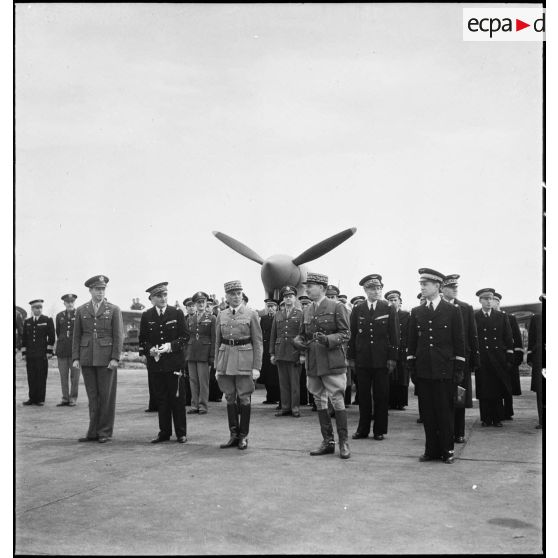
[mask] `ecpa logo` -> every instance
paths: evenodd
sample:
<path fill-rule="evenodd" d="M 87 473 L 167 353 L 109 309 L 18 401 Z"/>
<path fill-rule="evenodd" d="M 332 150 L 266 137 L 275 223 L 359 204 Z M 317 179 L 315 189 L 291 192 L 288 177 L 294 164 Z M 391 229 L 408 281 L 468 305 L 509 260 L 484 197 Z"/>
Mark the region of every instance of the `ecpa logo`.
<path fill-rule="evenodd" d="M 543 8 L 463 8 L 463 40 L 468 41 L 538 41 L 545 40 L 545 13 Z"/>

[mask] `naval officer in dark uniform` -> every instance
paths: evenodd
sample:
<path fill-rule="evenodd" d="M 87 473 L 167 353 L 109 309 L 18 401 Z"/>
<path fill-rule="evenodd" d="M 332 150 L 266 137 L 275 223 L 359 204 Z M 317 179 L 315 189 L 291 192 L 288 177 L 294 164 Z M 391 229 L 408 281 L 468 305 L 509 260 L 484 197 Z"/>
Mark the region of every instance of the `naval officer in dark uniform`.
<path fill-rule="evenodd" d="M 465 357 L 466 359 L 463 374 L 463 380 L 458 384 L 466 390 L 464 407 L 454 407 L 454 413 L 455 417 L 454 424 L 454 443 L 465 443 L 465 408 L 473 408 L 472 387 L 472 371 L 476 370 L 480 365 L 479 344 L 473 307 L 465 302 L 457 299 L 458 291 L 458 281 L 461 275 L 455 274 L 447 275 L 442 285 L 442 293 L 444 300 L 458 307 L 460 310 L 463 322 L 463 326 L 465 347 Z"/>
<path fill-rule="evenodd" d="M 542 294 L 539 299 L 542 304 L 541 312 L 536 313 L 531 319 L 528 332 L 528 340 L 527 363 L 532 367 L 531 390 L 536 392 L 537 398 L 538 423 L 535 428 L 539 429 L 543 429 L 545 425 L 546 389 L 546 343 L 544 326 L 546 310 L 546 294 Z"/>
<path fill-rule="evenodd" d="M 73 367 L 81 368 L 89 404 L 89 426 L 86 436 L 79 439 L 80 442 L 98 441 L 100 443 L 105 443 L 111 440 L 114 426 L 117 384 L 117 370 L 123 347 L 123 323 L 120 308 L 105 299 L 105 290 L 109 280 L 105 275 L 98 275 L 87 280 L 84 285 L 89 288 L 92 300 L 76 309 L 72 349 Z"/>
<path fill-rule="evenodd" d="M 72 344 L 76 310 L 74 309 L 74 305 L 77 295 L 73 294 L 66 294 L 61 297 L 65 306 L 65 310 L 57 314 L 55 320 L 55 327 L 57 340 L 55 352 L 57 359 L 61 382 L 62 396 L 62 401 L 56 406 L 75 406 L 78 395 L 80 372 L 79 368 L 72 367 Z"/>
<path fill-rule="evenodd" d="M 441 273 L 429 268 L 419 268 L 421 291 L 425 298 L 425 304 L 412 308 L 409 320 L 407 360 L 412 380 L 417 386 L 425 434 L 425 451 L 418 461 L 429 461 L 441 458 L 446 464 L 454 463 L 453 448 L 454 398 L 457 384 L 462 383 L 465 363 L 465 345 L 462 320 L 459 308 L 443 300 L 440 295 L 440 287 L 445 277 Z"/>
<path fill-rule="evenodd" d="M 363 278 L 358 284 L 363 287 L 367 297 L 367 301 L 353 309 L 350 318 L 350 338 L 348 352 L 349 363 L 356 368 L 359 387 L 359 424 L 352 439 L 368 438 L 371 422 L 371 388 L 374 401 L 374 415 L 373 434 L 375 440 L 383 440 L 388 428 L 388 417 L 390 374 L 394 373 L 399 355 L 399 325 L 396 309 L 381 298 L 383 285 L 381 275 L 371 274 Z"/>
<path fill-rule="evenodd" d="M 480 366 L 476 373 L 476 390 L 479 406 L 482 426 L 489 426 L 502 427 L 503 407 L 504 398 L 511 395 L 511 378 L 510 371 L 514 361 L 513 335 L 507 315 L 494 309 L 493 304 L 495 290 L 491 288 L 479 289 L 476 294 L 479 298 L 482 308 L 475 313 L 475 317 L 479 339 Z"/>
<path fill-rule="evenodd" d="M 519 366 L 522 364 L 524 356 L 523 341 L 519 325 L 517 319 L 512 313 L 508 313 L 500 309 L 502 295 L 496 292 L 494 295 L 493 305 L 494 309 L 502 312 L 507 316 L 511 327 L 514 347 L 514 361 L 510 369 L 511 392 L 504 398 L 503 405 L 503 420 L 513 420 L 514 411 L 513 408 L 513 396 L 517 396 L 521 395 L 520 375 Z"/>
<path fill-rule="evenodd" d="M 33 315 L 25 320 L 23 329 L 21 353 L 26 362 L 27 375 L 29 391 L 28 398 L 22 405 L 44 405 L 48 370 L 48 359 L 52 358 L 55 338 L 55 328 L 52 318 L 42 315 L 43 299 L 36 299 L 29 302 Z"/>
<path fill-rule="evenodd" d="M 184 356 L 184 349 L 187 339 L 186 321 L 182 310 L 168 305 L 168 282 L 161 282 L 147 289 L 153 307 L 142 314 L 139 333 L 140 355 L 146 359 L 148 369 L 153 372 L 153 382 L 158 411 L 159 425 L 159 434 L 151 443 L 158 443 L 170 440 L 173 422 L 177 442 L 186 443 L 185 389 L 183 371 L 185 365 Z"/>

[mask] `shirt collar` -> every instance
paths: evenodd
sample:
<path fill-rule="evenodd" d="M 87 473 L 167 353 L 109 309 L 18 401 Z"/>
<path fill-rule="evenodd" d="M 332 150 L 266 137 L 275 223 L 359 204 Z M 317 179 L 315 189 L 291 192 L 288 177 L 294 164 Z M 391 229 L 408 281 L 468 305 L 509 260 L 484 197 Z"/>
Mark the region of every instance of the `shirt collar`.
<path fill-rule="evenodd" d="M 367 299 L 367 303 L 369 310 L 372 309 L 375 311 L 378 301 L 379 300 L 373 300 L 375 301 L 371 302 Z"/>
<path fill-rule="evenodd" d="M 161 308 L 157 307 L 157 311 L 159 315 L 165 314 L 164 313 L 166 310 L 168 306 L 167 304 L 165 307 Z"/>
<path fill-rule="evenodd" d="M 432 302 L 433 308 L 435 311 L 441 300 L 441 298 L 439 294 L 431 301 L 427 300 L 426 302 L 426 306 L 429 307 L 431 302 Z"/>
<path fill-rule="evenodd" d="M 490 317 L 492 309 L 484 310 L 483 308 L 483 313 L 489 317 Z"/>

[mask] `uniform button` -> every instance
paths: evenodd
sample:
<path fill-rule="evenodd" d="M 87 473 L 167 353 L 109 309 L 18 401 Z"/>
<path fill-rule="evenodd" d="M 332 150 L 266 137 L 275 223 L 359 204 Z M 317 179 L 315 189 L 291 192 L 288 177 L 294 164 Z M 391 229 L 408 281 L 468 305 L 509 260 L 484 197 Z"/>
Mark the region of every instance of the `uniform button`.
<path fill-rule="evenodd" d="M 485 340 L 487 340 L 487 337 L 484 337 Z"/>
<path fill-rule="evenodd" d="M 490 347 L 487 346 L 484 348 L 488 349 Z"/>
<path fill-rule="evenodd" d="M 433 347 L 433 344 L 430 344 L 430 347 Z"/>
<path fill-rule="evenodd" d="M 432 328 L 429 328 L 429 331 L 432 331 Z"/>
<path fill-rule="evenodd" d="M 432 335 L 431 337 L 430 335 L 430 339 L 433 339 Z"/>
<path fill-rule="evenodd" d="M 495 336 L 494 340 L 498 339 L 496 338 Z"/>

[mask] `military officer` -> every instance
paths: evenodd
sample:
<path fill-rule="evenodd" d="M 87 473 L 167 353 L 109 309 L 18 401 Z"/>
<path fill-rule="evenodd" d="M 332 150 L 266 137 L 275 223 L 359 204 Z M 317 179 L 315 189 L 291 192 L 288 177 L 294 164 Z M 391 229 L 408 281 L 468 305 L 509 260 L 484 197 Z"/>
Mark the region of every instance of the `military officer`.
<path fill-rule="evenodd" d="M 15 308 L 14 323 L 15 345 L 15 351 L 21 350 L 22 339 L 24 328 L 24 319 L 23 315 L 17 307 Z"/>
<path fill-rule="evenodd" d="M 310 455 L 322 455 L 334 453 L 334 438 L 332 425 L 328 410 L 328 397 L 330 397 L 334 408 L 339 442 L 340 457 L 344 459 L 350 458 L 350 450 L 348 441 L 347 413 L 344 402 L 347 364 L 345 353 L 345 346 L 350 336 L 348 310 L 340 303 L 325 296 L 328 283 L 328 276 L 318 273 L 308 272 L 305 284 L 307 294 L 313 303 L 304 310 L 300 334 L 295 339 L 295 347 L 305 351 L 308 390 L 313 394 L 316 403 L 323 441 L 318 449 L 310 452 Z"/>
<path fill-rule="evenodd" d="M 527 363 L 532 367 L 531 390 L 536 392 L 537 399 L 538 423 L 535 428 L 540 429 L 544 428 L 545 422 L 545 410 L 546 376 L 545 339 L 543 328 L 546 310 L 546 295 L 542 294 L 539 299 L 542 304 L 542 311 L 535 314 L 531 319 L 528 332 L 528 340 Z"/>
<path fill-rule="evenodd" d="M 308 296 L 304 295 L 302 295 L 298 297 L 301 307 L 303 310 L 309 305 L 313 302 L 311 300 Z"/>
<path fill-rule="evenodd" d="M 523 361 L 524 355 L 522 335 L 516 317 L 512 314 L 500 309 L 502 295 L 498 293 L 494 293 L 493 308 L 505 314 L 508 318 L 512 332 L 514 348 L 514 361 L 510 369 L 511 379 L 511 393 L 506 395 L 503 402 L 503 420 L 513 420 L 514 411 L 513 408 L 513 396 L 517 396 L 521 395 L 520 375 L 519 367 Z"/>
<path fill-rule="evenodd" d="M 454 463 L 453 448 L 454 395 L 458 383 L 462 381 L 465 362 L 465 345 L 462 320 L 459 308 L 443 300 L 440 295 L 440 287 L 445 277 L 441 273 L 429 268 L 419 268 L 421 291 L 427 302 L 413 308 L 409 317 L 407 361 L 413 383 L 418 386 L 418 395 L 421 402 L 423 422 L 425 433 L 425 451 L 418 461 L 429 461 L 442 457 L 444 463 L 450 464 Z"/>
<path fill-rule="evenodd" d="M 277 366 L 271 362 L 269 348 L 273 320 L 278 308 L 278 301 L 268 297 L 264 302 L 266 306 L 265 312 L 260 317 L 260 322 L 263 338 L 263 356 L 260 382 L 264 384 L 266 389 L 266 398 L 262 404 L 275 404 L 279 403 L 276 410 L 280 410 L 281 406 L 280 399 L 279 379 Z"/>
<path fill-rule="evenodd" d="M 187 357 L 190 386 L 192 395 L 192 407 L 188 414 L 198 413 L 202 415 L 207 414 L 208 408 L 210 369 L 214 362 L 215 352 L 215 329 L 216 317 L 205 307 L 208 296 L 205 292 L 199 291 L 193 295 L 192 299 L 196 306 L 196 313 L 187 318 L 187 328 L 189 336 Z"/>
<path fill-rule="evenodd" d="M 161 443 L 171 439 L 173 422 L 177 442 L 185 444 L 187 431 L 185 407 L 184 403 L 185 393 L 183 370 L 185 365 L 184 350 L 188 337 L 185 318 L 182 310 L 168 305 L 168 282 L 160 282 L 146 289 L 153 307 L 142 313 L 139 335 L 140 356 L 146 360 L 147 368 L 153 372 L 153 385 L 158 409 L 159 433 L 150 443 Z"/>
<path fill-rule="evenodd" d="M 482 426 L 491 426 L 502 427 L 501 419 L 503 415 L 503 399 L 511 394 L 511 384 L 510 371 L 514 361 L 513 335 L 509 321 L 506 315 L 494 309 L 493 304 L 495 290 L 491 288 L 482 288 L 476 294 L 479 298 L 482 308 L 475 312 L 475 317 L 479 339 L 480 366 L 476 373 L 476 390 L 479 406 Z"/>
<path fill-rule="evenodd" d="M 48 370 L 48 359 L 52 358 L 55 338 L 55 330 L 53 320 L 42 314 L 44 300 L 36 299 L 29 302 L 33 315 L 25 320 L 22 338 L 22 357 L 26 362 L 27 375 L 29 391 L 28 398 L 22 405 L 44 405 Z"/>
<path fill-rule="evenodd" d="M 351 306 L 352 304 L 353 309 L 360 304 L 366 301 L 366 297 L 362 296 L 363 295 L 359 295 L 354 297 L 350 300 Z"/>
<path fill-rule="evenodd" d="M 383 286 L 381 274 L 370 274 L 361 279 L 359 285 L 363 287 L 368 300 L 354 309 L 350 318 L 350 327 L 351 331 L 348 354 L 349 361 L 356 369 L 359 387 L 359 424 L 352 438 L 357 439 L 367 438 L 370 432 L 372 390 L 374 402 L 374 415 L 373 434 L 375 440 L 383 440 L 388 428 L 389 385 L 390 375 L 394 373 L 399 355 L 399 324 L 395 308 L 381 299 Z"/>
<path fill-rule="evenodd" d="M 463 380 L 458 384 L 466 390 L 464 407 L 454 407 L 454 443 L 464 443 L 465 439 L 465 408 L 473 408 L 472 393 L 472 371 L 477 369 L 480 365 L 479 345 L 476 324 L 473 307 L 465 302 L 457 299 L 460 274 L 451 274 L 447 275 L 442 285 L 442 297 L 449 303 L 459 307 L 463 321 L 463 325 L 465 348 L 465 363 L 463 373 Z"/>
<path fill-rule="evenodd" d="M 62 396 L 62 401 L 56 406 L 75 406 L 78 395 L 78 391 L 80 374 L 80 369 L 72 367 L 72 348 L 73 334 L 75 319 L 75 312 L 74 305 L 77 295 L 73 294 L 66 294 L 61 297 L 65 306 L 65 310 L 57 314 L 55 320 L 55 327 L 57 339 L 55 352 L 57 359 L 61 382 Z M 70 379 L 71 388 L 69 388 L 69 382 L 68 375 Z"/>
<path fill-rule="evenodd" d="M 276 413 L 276 416 L 287 416 L 300 417 L 300 352 L 293 344 L 293 340 L 299 332 L 301 326 L 303 311 L 294 306 L 297 292 L 296 287 L 286 286 L 281 289 L 280 294 L 285 306 L 275 314 L 272 326 L 269 349 L 271 364 L 277 364 L 279 379 L 282 409 Z"/>
<path fill-rule="evenodd" d="M 254 390 L 254 381 L 259 377 L 262 364 L 263 348 L 263 338 L 257 312 L 242 305 L 242 285 L 239 280 L 225 282 L 224 288 L 229 307 L 218 315 L 215 328 L 216 332 L 215 352 L 216 356 L 216 374 L 220 389 L 224 392 L 227 403 L 227 411 L 230 436 L 230 440 L 219 447 L 223 448 L 236 447 L 241 450 L 247 449 L 251 409 L 251 395 Z"/>
<path fill-rule="evenodd" d="M 326 290 L 325 294 L 328 299 L 337 301 L 340 294 L 340 289 L 334 285 L 328 285 L 326 289 Z"/>
<path fill-rule="evenodd" d="M 312 411 L 317 412 L 317 408 L 314 401 L 312 394 L 309 393 L 307 389 L 307 380 L 305 363 L 301 363 L 300 386 L 300 405 L 309 405 L 312 407 Z M 312 302 L 309 297 L 304 294 L 300 296 L 299 295 L 298 299 L 302 312 Z"/>
<path fill-rule="evenodd" d="M 185 402 L 185 406 L 191 406 L 192 395 L 190 386 L 188 368 L 188 364 L 187 359 L 188 347 L 186 343 L 183 349 L 185 361 L 184 375 L 185 377 L 185 395 L 186 393 Z M 187 297 L 183 302 L 183 304 L 186 310 L 185 317 L 186 321 L 191 315 L 192 317 L 195 313 L 195 306 L 191 297 Z"/>
<path fill-rule="evenodd" d="M 409 376 L 406 364 L 406 352 L 409 312 L 401 309 L 402 302 L 400 290 L 391 290 L 384 295 L 384 297 L 390 305 L 394 307 L 397 313 L 400 333 L 399 348 L 397 364 L 394 373 L 390 375 L 389 400 L 389 408 L 393 409 L 402 410 L 408 405 L 408 396 Z"/>
<path fill-rule="evenodd" d="M 95 275 L 84 283 L 91 293 L 91 300 L 77 309 L 75 317 L 72 349 L 73 367 L 81 368 L 89 404 L 89 426 L 86 436 L 78 440 L 81 442 L 96 441 L 103 443 L 110 441 L 113 433 L 117 384 L 117 370 L 123 347 L 123 323 L 120 308 L 105 299 L 105 290 L 109 280 L 105 275 Z"/>

